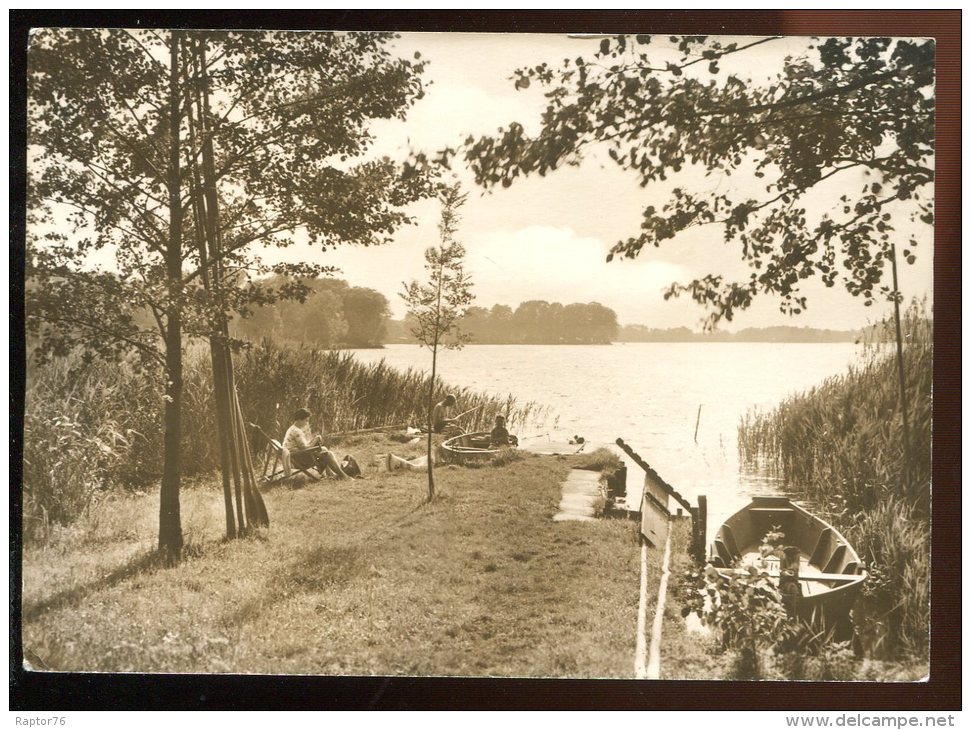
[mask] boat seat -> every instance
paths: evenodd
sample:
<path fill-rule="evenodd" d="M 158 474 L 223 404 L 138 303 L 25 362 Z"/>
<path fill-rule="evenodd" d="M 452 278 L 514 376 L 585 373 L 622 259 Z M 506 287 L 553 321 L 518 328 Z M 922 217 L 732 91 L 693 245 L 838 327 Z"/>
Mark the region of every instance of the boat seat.
<path fill-rule="evenodd" d="M 733 559 L 736 560 L 740 558 L 741 554 L 739 550 L 731 528 L 727 524 L 722 526 L 720 531 L 722 539 Z"/>
<path fill-rule="evenodd" d="M 734 561 L 734 559 L 725 543 L 720 539 L 715 539 L 714 546 L 719 558 L 720 558 L 726 567 L 730 566 Z"/>
<path fill-rule="evenodd" d="M 843 569 L 843 574 L 852 575 L 857 575 L 859 572 L 859 564 L 855 561 L 850 561 Z"/>
<path fill-rule="evenodd" d="M 788 507 L 751 507 L 746 511 L 757 513 L 792 513 L 794 510 Z"/>
<path fill-rule="evenodd" d="M 838 572 L 840 566 L 845 558 L 847 547 L 846 545 L 839 545 L 821 571 L 824 573 L 834 573 Z"/>
<path fill-rule="evenodd" d="M 812 565 L 819 565 L 829 552 L 834 538 L 832 529 L 826 528 L 820 533 L 816 544 L 811 554 L 808 562 Z"/>

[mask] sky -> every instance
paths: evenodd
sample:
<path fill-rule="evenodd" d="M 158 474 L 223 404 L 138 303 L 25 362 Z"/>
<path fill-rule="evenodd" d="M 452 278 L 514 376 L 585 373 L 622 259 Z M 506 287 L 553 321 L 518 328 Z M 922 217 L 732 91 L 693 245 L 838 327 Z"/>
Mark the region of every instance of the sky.
<path fill-rule="evenodd" d="M 668 183 L 645 189 L 600 152 L 576 168 L 563 168 L 546 177 L 521 178 L 509 188 L 486 193 L 474 186 L 468 173 L 459 170 L 458 178 L 470 193 L 457 237 L 467 248 L 466 268 L 473 278 L 477 306 L 512 305 L 531 298 L 566 303 L 597 301 L 615 310 L 621 323 L 698 329 L 706 312 L 687 298 L 663 301 L 662 291 L 667 285 L 713 272 L 744 275 L 738 251 L 723 242 L 719 228 L 706 226 L 683 234 L 656 249 L 643 250 L 636 261 L 604 261 L 612 244 L 637 233 L 644 206 L 662 203 L 674 185 L 755 184 L 755 179 L 706 180 L 700 170 L 690 170 Z M 493 133 L 514 120 L 535 131 L 545 104 L 539 88 L 517 91 L 509 79 L 516 68 L 594 52 L 600 39 L 580 39 L 551 34 L 404 34 L 397 43 L 403 55 L 419 51 L 428 62 L 426 96 L 411 109 L 406 121 L 375 123 L 376 153 L 402 157 L 411 149 L 433 151 L 469 136 Z M 424 278 L 422 251 L 437 242 L 438 203 L 424 200 L 408 209 L 418 222 L 401 230 L 390 245 L 372 249 L 341 247 L 318 259 L 341 268 L 343 277 L 354 285 L 371 287 L 387 295 L 396 318 L 405 314 L 399 294 L 403 281 Z M 779 313 L 778 301 L 766 296 L 722 328 L 730 330 L 784 324 L 835 329 L 859 328 L 887 313 L 888 308 L 867 307 L 838 287 L 827 289 L 819 282 L 804 287 L 810 308 L 797 318 Z M 780 67 L 785 55 L 805 52 L 806 38 L 767 43 L 744 54 L 746 66 L 735 70 L 757 77 Z M 922 245 L 915 266 L 901 266 L 901 289 L 907 298 L 931 296 L 933 232 L 922 231 Z M 288 261 L 321 254 L 299 246 L 282 254 Z M 832 205 L 839 192 L 829 189 L 817 203 L 821 209 Z"/>
<path fill-rule="evenodd" d="M 742 173 L 725 179 L 690 167 L 667 181 L 644 188 L 597 149 L 578 167 L 564 167 L 545 177 L 520 178 L 510 188 L 487 192 L 475 186 L 469 172 L 458 168 L 455 175 L 469 193 L 457 239 L 467 246 L 466 269 L 473 279 L 477 306 L 511 305 L 533 298 L 566 303 L 596 301 L 615 310 L 621 323 L 699 329 L 707 312 L 687 298 L 664 301 L 662 291 L 669 285 L 713 273 L 744 280 L 748 273 L 736 248 L 723 242 L 720 227 L 695 227 L 658 248 L 644 249 L 636 260 L 604 260 L 613 244 L 638 233 L 644 207 L 663 205 L 673 187 L 732 186 L 758 199 L 761 182 Z M 405 121 L 376 121 L 371 128 L 377 140 L 371 153 L 404 160 L 410 150 L 434 151 L 456 145 L 470 135 L 491 134 L 517 120 L 529 131 L 537 130 L 545 102 L 538 84 L 518 92 L 509 78 L 516 68 L 594 53 L 600 38 L 574 38 L 552 34 L 510 34 L 410 33 L 396 41 L 398 52 L 409 58 L 418 50 L 427 61 L 425 97 L 413 106 Z M 265 249 L 264 262 L 311 260 L 337 267 L 352 285 L 375 288 L 388 298 L 393 316 L 401 318 L 406 310 L 399 295 L 404 281 L 425 278 L 423 251 L 438 242 L 439 203 L 428 199 L 408 208 L 416 223 L 397 232 L 391 245 L 372 248 L 340 247 L 324 252 L 301 243 L 287 249 Z M 779 312 L 778 301 L 767 295 L 721 328 L 729 330 L 785 324 L 834 329 L 857 329 L 889 313 L 889 306 L 866 307 L 838 286 L 830 289 L 815 281 L 802 286 L 810 306 L 800 317 L 789 317 Z M 767 43 L 739 54 L 736 66 L 723 59 L 722 73 L 765 79 L 781 67 L 784 56 L 805 53 L 809 39 L 793 38 Z M 901 265 L 901 289 L 906 298 L 931 296 L 933 237 L 930 227 L 922 228 L 916 265 Z M 856 189 L 863 178 L 835 177 L 808 201 L 818 213 L 831 208 L 844 187 Z M 658 62 L 679 57 L 665 37 L 651 43 Z M 903 237 L 908 229 L 895 220 Z"/>

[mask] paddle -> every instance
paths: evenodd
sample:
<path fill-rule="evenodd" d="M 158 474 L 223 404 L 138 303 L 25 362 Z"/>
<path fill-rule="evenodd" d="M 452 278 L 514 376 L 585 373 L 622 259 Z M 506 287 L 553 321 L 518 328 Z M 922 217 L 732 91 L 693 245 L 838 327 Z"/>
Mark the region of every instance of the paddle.
<path fill-rule="evenodd" d="M 863 579 L 863 576 L 858 574 L 844 574 L 820 573 L 818 574 L 801 574 L 797 576 L 793 576 L 796 580 L 803 581 L 821 581 L 844 582 L 851 582 Z M 750 575 L 748 569 L 735 569 L 729 570 L 719 569 L 719 573 L 727 573 L 739 575 Z M 760 574 L 764 572 L 770 577 L 774 578 L 778 578 L 780 574 L 776 571 L 760 571 Z"/>

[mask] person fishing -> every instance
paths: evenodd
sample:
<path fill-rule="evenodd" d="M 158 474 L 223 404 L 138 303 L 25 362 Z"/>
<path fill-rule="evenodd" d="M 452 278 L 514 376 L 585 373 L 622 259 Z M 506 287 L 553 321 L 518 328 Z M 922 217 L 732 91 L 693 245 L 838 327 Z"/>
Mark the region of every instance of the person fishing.
<path fill-rule="evenodd" d="M 455 397 L 451 394 L 447 394 L 443 400 L 435 405 L 432 412 L 432 424 L 434 432 L 440 434 L 448 432 L 462 432 L 452 415 L 452 409 L 456 403 Z"/>
<path fill-rule="evenodd" d="M 338 479 L 349 478 L 334 455 L 324 446 L 320 435 L 308 436 L 309 420 L 312 414 L 306 408 L 299 408 L 292 416 L 292 422 L 285 435 L 283 445 L 289 453 L 292 463 L 302 468 L 315 468 L 322 476 L 332 472 Z"/>

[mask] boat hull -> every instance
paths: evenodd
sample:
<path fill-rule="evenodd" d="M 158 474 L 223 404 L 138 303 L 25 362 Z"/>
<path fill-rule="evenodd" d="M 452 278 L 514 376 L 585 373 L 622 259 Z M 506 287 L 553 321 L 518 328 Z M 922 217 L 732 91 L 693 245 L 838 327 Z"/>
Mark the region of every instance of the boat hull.
<path fill-rule="evenodd" d="M 784 497 L 756 497 L 750 504 L 727 519 L 717 532 L 709 548 L 709 561 L 723 576 L 752 565 L 776 578 L 784 571 L 786 584 L 799 586 L 791 594 L 790 612 L 809 625 L 829 631 L 835 629 L 843 639 L 849 627 L 849 614 L 867 577 L 863 563 L 852 546 L 834 527 Z M 763 557 L 760 551 L 763 539 L 769 531 L 780 531 L 785 535 L 779 542 L 791 550 L 789 557 Z"/>
<path fill-rule="evenodd" d="M 443 460 L 450 463 L 463 463 L 490 460 L 512 446 L 490 447 L 491 436 L 489 432 L 473 432 L 450 438 L 441 444 L 440 451 Z"/>

